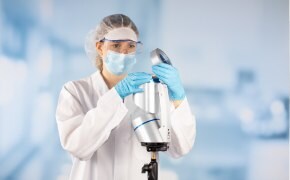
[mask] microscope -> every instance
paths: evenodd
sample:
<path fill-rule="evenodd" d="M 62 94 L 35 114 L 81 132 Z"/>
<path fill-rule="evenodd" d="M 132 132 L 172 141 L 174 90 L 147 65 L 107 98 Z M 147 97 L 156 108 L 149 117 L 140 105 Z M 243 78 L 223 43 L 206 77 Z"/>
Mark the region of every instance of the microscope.
<path fill-rule="evenodd" d="M 140 86 L 145 92 L 133 94 L 133 98 L 134 102 L 142 112 L 140 116 L 137 117 L 132 120 L 132 125 L 136 136 L 142 146 L 146 147 L 147 151 L 152 153 L 151 157 L 151 161 L 149 164 L 145 164 L 142 168 L 142 173 L 148 173 L 148 180 L 158 180 L 158 164 L 156 158 L 158 151 L 167 151 L 171 137 L 170 132 L 170 114 L 169 99 L 167 87 L 164 83 L 160 81 L 157 77 L 153 75 L 151 81 Z M 157 48 L 151 52 L 150 58 L 153 65 L 156 65 L 160 63 L 166 63 L 172 65 L 169 58 L 167 56 L 163 51 Z"/>

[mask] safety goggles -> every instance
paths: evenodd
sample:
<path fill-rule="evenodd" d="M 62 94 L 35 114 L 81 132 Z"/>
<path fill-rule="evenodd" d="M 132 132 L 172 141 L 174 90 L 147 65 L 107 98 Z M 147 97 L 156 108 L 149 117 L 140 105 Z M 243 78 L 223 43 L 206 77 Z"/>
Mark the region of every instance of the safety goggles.
<path fill-rule="evenodd" d="M 104 38 L 99 42 L 103 42 L 106 49 L 109 50 L 119 53 L 128 54 L 136 53 L 140 53 L 142 52 L 142 48 L 143 44 L 139 41 L 138 42 L 126 39 L 124 40 L 112 40 Z"/>

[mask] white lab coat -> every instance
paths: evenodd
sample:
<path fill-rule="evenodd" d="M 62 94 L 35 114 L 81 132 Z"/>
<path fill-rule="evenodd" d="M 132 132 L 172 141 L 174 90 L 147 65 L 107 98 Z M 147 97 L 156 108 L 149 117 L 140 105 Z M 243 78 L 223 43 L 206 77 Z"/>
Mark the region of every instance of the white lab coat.
<path fill-rule="evenodd" d="M 151 155 L 138 141 L 131 126 L 132 115 L 136 115 L 138 109 L 132 100 L 132 95 L 125 98 L 124 103 L 114 88 L 108 89 L 99 70 L 88 77 L 77 81 L 67 82 L 63 87 L 60 93 L 56 113 L 56 117 L 59 134 L 62 147 L 72 155 L 73 163 L 70 175 L 70 180 L 147 180 L 147 174 L 142 174 L 141 169 L 144 164 L 150 162 Z M 176 110 L 171 103 L 171 119 L 172 129 L 171 131 L 172 137 L 168 152 L 172 157 L 177 158 L 184 155 L 190 151 L 194 143 L 196 131 L 195 119 L 191 112 L 186 97 Z"/>

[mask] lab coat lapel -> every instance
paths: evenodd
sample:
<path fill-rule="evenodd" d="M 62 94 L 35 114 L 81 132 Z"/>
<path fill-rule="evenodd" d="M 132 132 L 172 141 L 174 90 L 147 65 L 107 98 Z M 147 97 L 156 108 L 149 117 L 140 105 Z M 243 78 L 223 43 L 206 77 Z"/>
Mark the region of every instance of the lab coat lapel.
<path fill-rule="evenodd" d="M 102 95 L 108 91 L 109 90 L 102 76 L 100 71 L 98 70 L 92 75 L 93 91 L 94 92 L 99 92 L 100 94 L 101 95 Z"/>

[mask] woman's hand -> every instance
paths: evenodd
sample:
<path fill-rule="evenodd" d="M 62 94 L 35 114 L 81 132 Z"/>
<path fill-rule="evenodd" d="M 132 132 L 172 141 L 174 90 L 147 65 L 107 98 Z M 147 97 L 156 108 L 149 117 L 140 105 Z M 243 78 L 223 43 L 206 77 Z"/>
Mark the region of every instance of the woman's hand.
<path fill-rule="evenodd" d="M 185 97 L 185 92 L 180 79 L 179 74 L 177 69 L 170 65 L 164 63 L 160 63 L 160 64 L 152 66 L 152 70 L 155 75 L 163 82 L 168 86 L 169 94 L 170 99 L 174 101 L 179 101 L 179 103 L 175 103 L 179 105 Z"/>
<path fill-rule="evenodd" d="M 139 86 L 150 81 L 152 78 L 153 77 L 149 74 L 144 72 L 137 72 L 135 73 L 131 73 L 127 75 L 127 77 L 120 81 L 115 87 L 116 90 L 122 99 L 123 99 L 127 96 L 134 93 L 142 92 L 145 91 L 141 88 L 139 88 Z"/>

